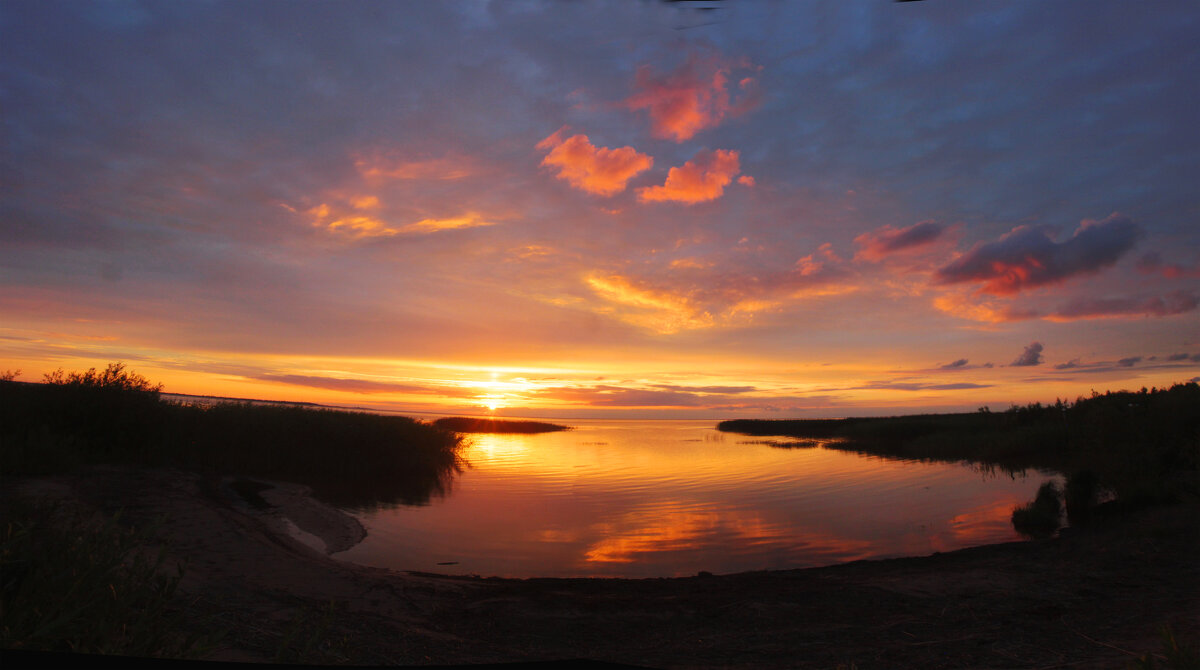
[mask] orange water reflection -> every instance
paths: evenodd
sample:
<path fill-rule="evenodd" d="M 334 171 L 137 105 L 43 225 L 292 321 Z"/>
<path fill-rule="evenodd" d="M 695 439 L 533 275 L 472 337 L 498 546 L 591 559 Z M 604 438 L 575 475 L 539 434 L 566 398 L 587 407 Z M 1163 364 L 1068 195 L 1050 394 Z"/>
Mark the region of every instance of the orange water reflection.
<path fill-rule="evenodd" d="M 1020 539 L 1008 523 L 1012 507 L 1031 499 L 1043 476 L 1013 477 L 983 474 L 961 465 L 908 463 L 819 448 L 780 449 L 740 436 L 718 433 L 706 422 L 597 421 L 577 426 L 574 431 L 537 435 L 476 435 L 464 455 L 471 465 L 457 481 L 452 495 L 428 507 L 387 509 L 361 516 L 369 531 L 367 541 L 338 558 L 389 568 L 513 576 L 665 576 L 813 566 L 872 557 L 925 554 L 979 544 Z"/>

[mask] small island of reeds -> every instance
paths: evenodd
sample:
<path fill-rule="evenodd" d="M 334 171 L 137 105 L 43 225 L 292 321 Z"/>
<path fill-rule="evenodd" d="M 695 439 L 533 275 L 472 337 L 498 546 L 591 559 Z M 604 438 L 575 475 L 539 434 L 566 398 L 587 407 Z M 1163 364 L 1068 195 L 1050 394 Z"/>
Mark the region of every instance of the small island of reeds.
<path fill-rule="evenodd" d="M 435 420 L 432 424 L 439 428 L 460 433 L 523 433 L 528 434 L 563 431 L 572 429 L 568 426 L 550 423 L 524 420 L 506 420 L 487 418 L 455 417 L 447 417 Z"/>

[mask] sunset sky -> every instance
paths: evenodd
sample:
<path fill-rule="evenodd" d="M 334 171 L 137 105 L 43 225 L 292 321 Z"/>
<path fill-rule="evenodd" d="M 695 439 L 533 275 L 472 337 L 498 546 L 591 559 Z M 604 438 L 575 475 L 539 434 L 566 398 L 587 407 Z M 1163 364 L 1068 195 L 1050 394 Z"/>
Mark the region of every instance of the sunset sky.
<path fill-rule="evenodd" d="M 1194 1 L 1086 3 L 814 0 L 765 3 L 576 2 L 0 2 L 0 371 L 21 369 L 21 380 L 118 361 L 175 392 L 436 412 L 558 417 L 810 417 L 975 409 L 1197 380 L 1200 372 L 1200 13 Z"/>

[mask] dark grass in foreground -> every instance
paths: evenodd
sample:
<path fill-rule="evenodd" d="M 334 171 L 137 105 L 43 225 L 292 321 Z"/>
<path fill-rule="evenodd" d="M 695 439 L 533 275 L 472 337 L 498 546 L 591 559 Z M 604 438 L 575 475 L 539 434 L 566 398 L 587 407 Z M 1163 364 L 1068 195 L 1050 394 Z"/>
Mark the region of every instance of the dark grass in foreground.
<path fill-rule="evenodd" d="M 310 486 L 316 496 L 332 504 L 349 507 L 428 503 L 431 498 L 445 493 L 460 468 L 461 437 L 448 430 L 403 417 L 287 406 L 224 403 L 206 407 L 165 401 L 159 397 L 159 387 L 113 363 L 106 371 L 48 375 L 45 385 L 0 380 L 0 468 L 6 474 L 48 474 L 91 464 L 139 464 L 290 481 Z"/>
<path fill-rule="evenodd" d="M 428 503 L 431 497 L 445 493 L 460 466 L 461 437 L 453 432 L 407 418 L 274 405 L 226 403 L 205 407 L 165 401 L 160 396 L 160 388 L 118 363 L 99 371 L 48 374 L 44 385 L 14 382 L 12 373 L 0 374 L 0 473 L 6 476 L 66 473 L 91 464 L 145 465 L 289 481 L 309 485 L 317 497 L 335 505 L 351 507 Z M 178 635 L 178 616 L 187 607 L 175 594 L 184 568 L 163 565 L 162 554 L 146 554 L 146 547 L 155 545 L 154 528 L 130 529 L 119 517 L 85 518 L 76 513 L 1 498 L 0 513 L 0 648 L 171 658 L 202 657 L 216 641 L 219 631 L 202 637 Z M 304 633 L 284 640 L 279 660 L 327 661 L 309 647 L 322 633 Z"/>
<path fill-rule="evenodd" d="M 181 565 L 172 570 L 165 566 L 162 553 L 150 555 L 141 548 L 151 541 L 152 530 L 137 531 L 123 527 L 118 518 L 90 519 L 60 508 L 38 507 L 28 502 L 5 500 L 0 508 L 6 520 L 0 532 L 0 648 L 175 658 L 199 657 L 212 649 L 220 633 L 183 635 L 179 633 L 180 612 L 174 594 L 184 571 Z"/>
<path fill-rule="evenodd" d="M 540 433 L 570 430 L 568 426 L 542 422 L 522 420 L 506 420 L 486 418 L 452 417 L 448 417 L 435 420 L 432 424 L 443 429 L 463 433 Z"/>

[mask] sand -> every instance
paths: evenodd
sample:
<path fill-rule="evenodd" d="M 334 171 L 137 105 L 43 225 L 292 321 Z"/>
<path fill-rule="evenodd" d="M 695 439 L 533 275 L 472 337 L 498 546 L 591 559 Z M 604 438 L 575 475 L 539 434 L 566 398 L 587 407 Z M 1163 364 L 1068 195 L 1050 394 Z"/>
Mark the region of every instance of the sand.
<path fill-rule="evenodd" d="M 307 661 L 372 665 L 472 664 L 582 658 L 650 667 L 725 668 L 1127 668 L 1140 654 L 1161 652 L 1160 631 L 1165 624 L 1186 641 L 1200 643 L 1200 504 L 1161 508 L 1049 540 L 988 546 L 918 558 L 866 561 L 824 568 L 671 579 L 485 579 L 390 571 L 343 563 L 328 556 L 361 540 L 365 532 L 354 518 L 314 500 L 306 488 L 295 484 L 143 468 L 103 467 L 68 476 L 4 479 L 5 494 L 47 497 L 101 511 L 125 510 L 121 518 L 135 525 L 161 520 L 157 533 L 173 561 L 186 563 L 178 604 L 185 617 L 180 630 L 228 631 L 207 658 L 230 661 L 294 660 L 301 649 Z"/>

